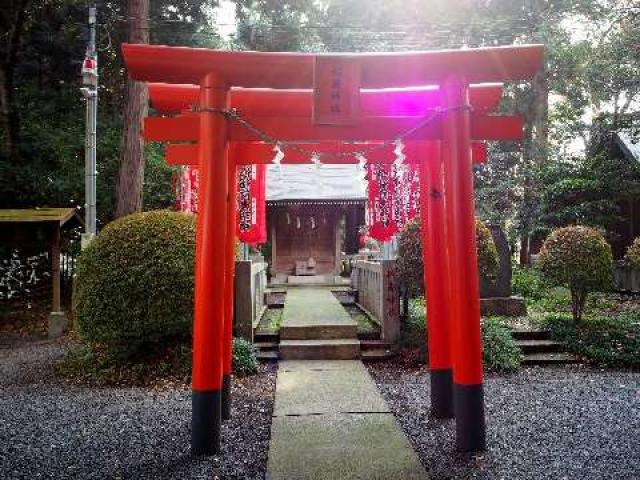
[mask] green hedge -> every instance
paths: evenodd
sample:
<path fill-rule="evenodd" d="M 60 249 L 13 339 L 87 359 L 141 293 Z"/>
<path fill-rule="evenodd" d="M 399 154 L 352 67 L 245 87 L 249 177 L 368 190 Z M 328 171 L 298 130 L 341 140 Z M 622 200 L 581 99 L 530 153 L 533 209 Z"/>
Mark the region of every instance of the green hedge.
<path fill-rule="evenodd" d="M 616 316 L 602 316 L 586 318 L 583 322 L 577 323 L 568 315 L 550 315 L 545 318 L 545 323 L 551 332 L 553 338 L 565 343 L 570 352 L 598 366 L 611 367 L 629 367 L 636 368 L 640 367 L 640 314 L 624 314 Z"/>
<path fill-rule="evenodd" d="M 522 352 L 513 339 L 510 328 L 501 318 L 495 317 L 482 321 L 481 328 L 483 347 L 483 364 L 487 370 L 500 373 L 510 373 L 518 370 L 523 358 Z M 403 349 L 413 351 L 421 362 L 428 354 L 426 346 L 427 339 L 425 331 L 425 324 L 428 320 L 425 315 L 425 304 L 423 296 L 410 300 L 409 309 L 409 318 L 402 326 L 400 344 Z"/>
<path fill-rule="evenodd" d="M 258 365 L 256 355 L 256 349 L 254 345 L 246 340 L 241 338 L 233 338 L 233 355 L 232 359 L 233 363 L 233 370 L 236 375 L 244 376 L 254 374 L 257 372 Z"/>
<path fill-rule="evenodd" d="M 408 223 L 400 233 L 398 239 L 399 244 L 398 251 L 397 266 L 400 277 L 407 288 L 411 298 L 424 294 L 423 258 L 422 249 L 421 226 L 421 219 L 415 219 Z M 487 226 L 480 220 L 476 220 L 476 239 L 479 274 L 492 282 L 499 272 L 499 258 L 491 232 Z"/>
<path fill-rule="evenodd" d="M 187 339 L 191 332 L 193 305 L 195 240 L 196 221 L 193 215 L 164 211 L 153 211 L 124 217 L 107 225 L 79 258 L 73 298 L 76 326 L 82 341 L 98 344 L 114 356 L 128 358 L 171 341 Z"/>
<path fill-rule="evenodd" d="M 511 328 L 498 318 L 490 318 L 482 323 L 483 355 L 483 362 L 487 369 L 496 372 L 511 373 L 518 370 L 522 361 L 523 357 L 522 351 L 516 344 L 513 338 Z"/>

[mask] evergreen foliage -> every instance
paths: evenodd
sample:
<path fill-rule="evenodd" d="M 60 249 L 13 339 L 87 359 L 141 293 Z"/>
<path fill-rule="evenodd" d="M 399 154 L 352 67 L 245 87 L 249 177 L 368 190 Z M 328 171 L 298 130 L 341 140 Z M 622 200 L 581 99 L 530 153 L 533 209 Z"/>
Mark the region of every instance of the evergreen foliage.
<path fill-rule="evenodd" d="M 414 297 L 424 294 L 423 259 L 421 229 L 421 219 L 414 219 L 406 225 L 399 235 L 399 243 L 397 265 L 399 275 L 408 290 L 409 296 Z M 494 280 L 499 270 L 499 259 L 495 244 L 490 229 L 481 221 L 476 219 L 476 241 L 478 260 L 478 268 L 480 275 L 490 281 Z"/>
<path fill-rule="evenodd" d="M 598 366 L 640 368 L 640 319 L 637 314 L 627 314 L 612 316 L 599 316 L 586 318 L 582 323 L 576 324 L 568 315 L 549 315 L 544 321 L 555 339 L 564 343 L 571 352 Z"/>
<path fill-rule="evenodd" d="M 490 318 L 482 322 L 483 356 L 483 361 L 486 368 L 492 371 L 506 373 L 512 373 L 519 369 L 523 356 L 522 352 L 513 339 L 511 328 L 498 318 Z"/>
<path fill-rule="evenodd" d="M 241 338 L 234 338 L 233 340 L 232 361 L 233 371 L 236 375 L 243 376 L 249 375 L 257 373 L 258 364 L 256 356 L 256 349 L 254 345 L 246 340 Z"/>
<path fill-rule="evenodd" d="M 572 226 L 558 229 L 551 233 L 544 243 L 540 252 L 539 261 L 540 269 L 546 279 L 553 285 L 568 287 L 571 293 L 573 318 L 577 321 L 581 320 L 587 296 L 592 291 L 606 291 L 612 287 L 612 270 L 613 262 L 611 248 L 603 236 L 595 229 L 583 226 Z"/>
<path fill-rule="evenodd" d="M 625 257 L 626 262 L 630 265 L 635 269 L 640 269 L 640 237 L 636 237 L 632 243 L 627 250 Z"/>
<path fill-rule="evenodd" d="M 124 217 L 109 224 L 79 257 L 73 300 L 77 330 L 84 342 L 102 345 L 114 356 L 128 358 L 140 353 L 146 349 L 172 341 L 188 339 L 192 325 L 195 245 L 195 216 L 165 211 L 153 211 Z"/>

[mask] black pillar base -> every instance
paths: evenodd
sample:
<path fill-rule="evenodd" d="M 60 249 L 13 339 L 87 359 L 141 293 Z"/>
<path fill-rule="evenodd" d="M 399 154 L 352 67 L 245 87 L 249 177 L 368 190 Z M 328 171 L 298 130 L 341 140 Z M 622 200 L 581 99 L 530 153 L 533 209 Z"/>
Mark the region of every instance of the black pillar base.
<path fill-rule="evenodd" d="M 434 418 L 444 419 L 453 418 L 454 414 L 453 387 L 453 373 L 452 369 L 438 369 L 430 371 L 430 385 L 431 407 L 431 413 Z"/>
<path fill-rule="evenodd" d="M 222 419 L 223 421 L 231 419 L 231 376 L 227 374 L 223 375 L 222 398 Z"/>
<path fill-rule="evenodd" d="M 192 391 L 192 428 L 191 451 L 193 455 L 213 455 L 221 452 L 221 390 L 215 391 Z"/>
<path fill-rule="evenodd" d="M 454 400 L 456 423 L 456 446 L 458 450 L 466 452 L 482 451 L 486 449 L 486 442 L 483 388 L 483 384 L 471 385 L 466 385 L 454 384 Z"/>

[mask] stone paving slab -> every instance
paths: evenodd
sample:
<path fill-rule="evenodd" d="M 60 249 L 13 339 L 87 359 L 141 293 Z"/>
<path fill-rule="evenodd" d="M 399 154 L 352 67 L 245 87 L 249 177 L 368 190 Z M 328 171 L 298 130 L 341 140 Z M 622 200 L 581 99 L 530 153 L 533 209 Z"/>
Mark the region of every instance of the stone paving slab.
<path fill-rule="evenodd" d="M 338 325 L 357 325 L 333 294 L 328 289 L 316 288 L 297 288 L 288 290 L 282 319 L 282 328 L 291 327 Z"/>
<path fill-rule="evenodd" d="M 280 365 L 276 387 L 276 400 L 274 416 L 297 415 L 307 415 L 347 413 L 390 412 L 389 408 L 380 395 L 375 384 L 361 361 L 347 361 L 339 362 L 342 368 L 323 368 L 330 365 L 333 361 L 316 362 L 313 369 L 300 368 L 304 361 L 296 362 L 282 361 Z"/>
<path fill-rule="evenodd" d="M 398 426 L 392 414 L 339 414 L 335 415 L 317 415 L 294 417 L 279 417 L 273 419 L 268 465 L 267 480 L 426 480 L 427 476 L 418 458 L 408 440 Z"/>
<path fill-rule="evenodd" d="M 407 438 L 399 427 L 369 374 L 361 361 L 281 361 L 279 367 L 274 414 L 272 425 L 267 475 L 267 480 L 364 480 L 391 479 L 414 480 L 427 478 L 425 471 Z"/>

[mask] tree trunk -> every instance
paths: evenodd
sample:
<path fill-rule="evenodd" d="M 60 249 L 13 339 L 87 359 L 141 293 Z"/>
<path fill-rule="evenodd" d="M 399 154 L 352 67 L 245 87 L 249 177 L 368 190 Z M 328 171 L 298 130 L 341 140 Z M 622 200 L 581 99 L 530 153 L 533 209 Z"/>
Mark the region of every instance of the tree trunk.
<path fill-rule="evenodd" d="M 519 262 L 521 266 L 528 266 L 530 263 L 529 240 L 528 235 L 522 235 L 520 239 L 520 243 Z"/>
<path fill-rule="evenodd" d="M 115 216 L 119 217 L 142 210 L 142 200 L 145 160 L 144 151 L 144 141 L 141 134 L 142 122 L 148 111 L 148 90 L 145 83 L 134 81 L 128 78 L 127 82 L 126 99 L 124 118 L 119 177 L 116 189 L 117 200 Z M 127 11 L 129 26 L 129 43 L 149 43 L 148 21 L 149 9 L 149 0 L 128 0 Z"/>
<path fill-rule="evenodd" d="M 0 49 L 2 56 L 0 60 L 0 152 L 15 162 L 19 161 L 20 152 L 18 143 L 19 127 L 19 117 L 14 105 L 13 94 L 15 88 L 14 81 L 14 73 L 17 62 L 18 51 L 23 34 L 27 11 L 30 5 L 30 0 L 22 0 L 3 8 L 6 8 L 0 16 L 0 31 L 5 31 L 5 43 L 6 49 Z"/>

